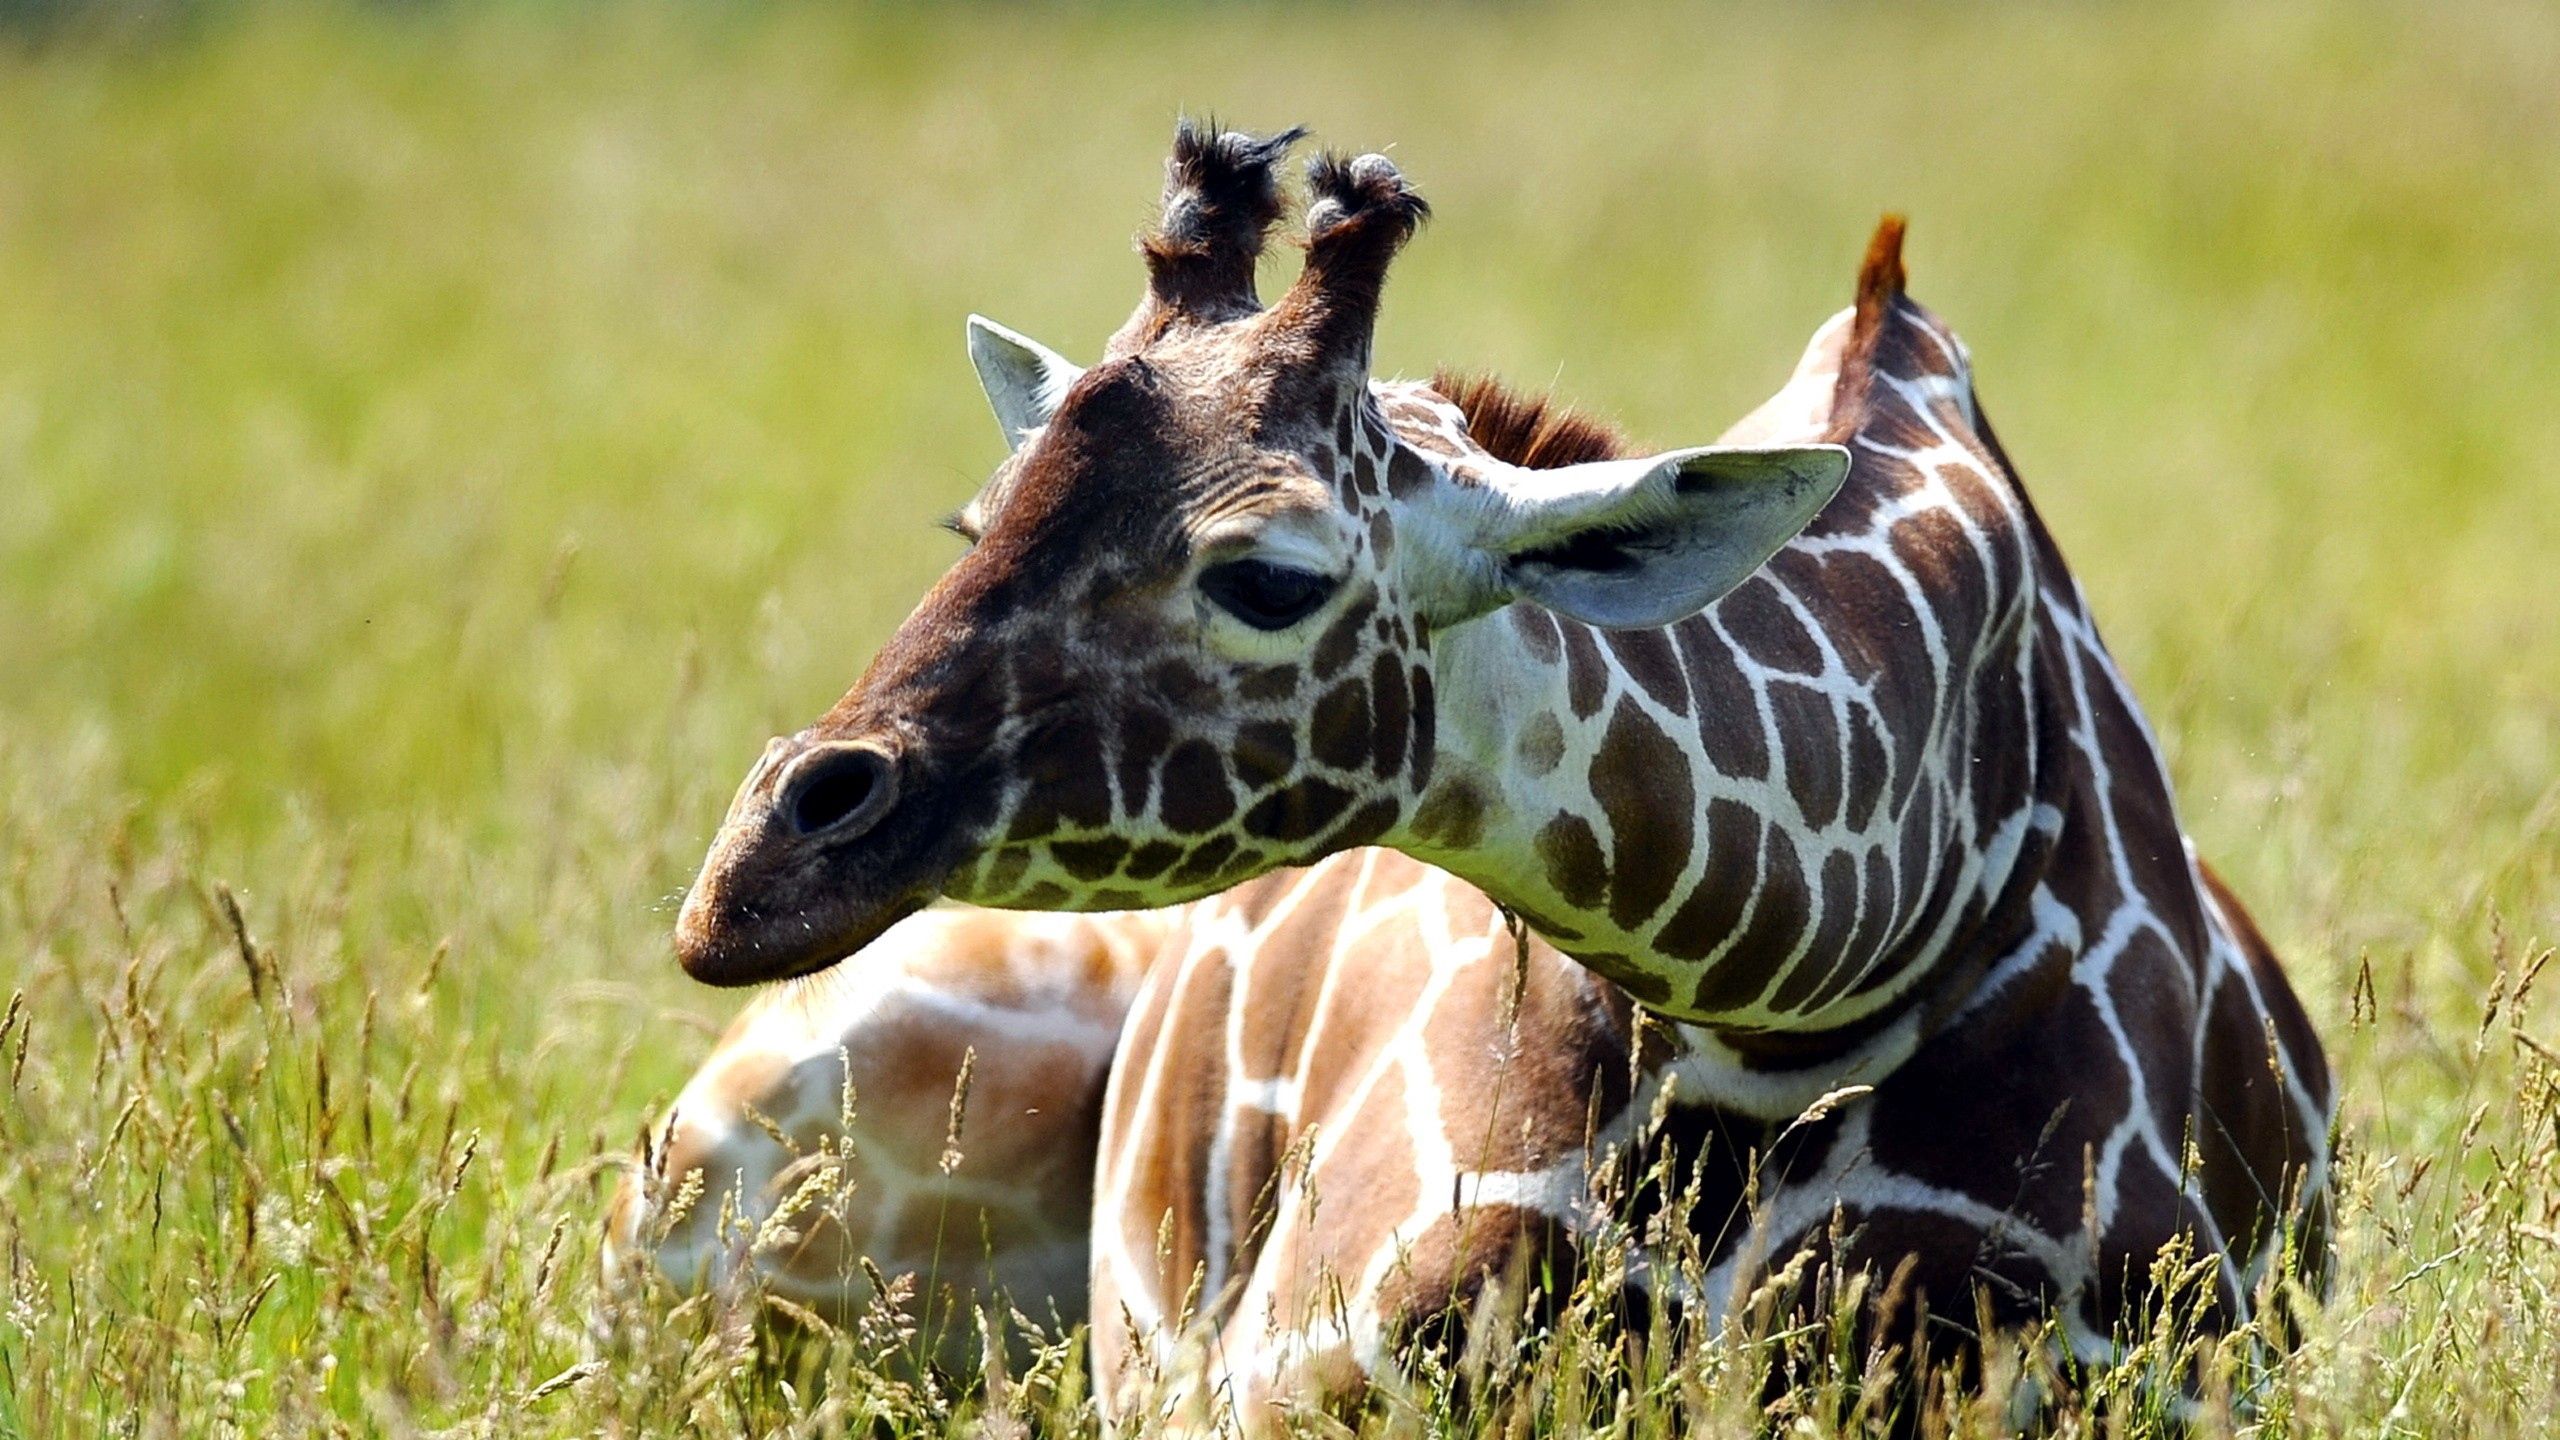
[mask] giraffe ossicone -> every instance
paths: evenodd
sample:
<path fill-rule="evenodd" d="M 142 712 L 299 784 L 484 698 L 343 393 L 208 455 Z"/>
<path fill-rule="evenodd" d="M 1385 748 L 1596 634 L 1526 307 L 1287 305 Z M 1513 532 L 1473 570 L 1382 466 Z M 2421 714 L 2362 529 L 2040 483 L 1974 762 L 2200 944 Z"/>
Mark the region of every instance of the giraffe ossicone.
<path fill-rule="evenodd" d="M 1670 1087 L 1703 1133 L 1760 1160 L 1688 1218 L 1719 1237 L 1713 1280 L 1764 1274 L 1774 1256 L 1827 1247 L 1839 1265 L 1901 1266 L 1930 1297 L 1919 1313 L 2048 1315 L 2081 1359 L 2101 1360 L 2157 1297 L 2154 1262 L 2178 1243 L 2209 1260 L 2211 1325 L 2236 1323 L 2294 1268 L 2317 1277 L 2330 1127 L 2329 1081 L 2316 1037 L 2262 936 L 2185 843 L 2158 747 L 2079 590 L 1982 413 L 1963 346 L 1903 291 L 1899 225 L 1879 231 L 1853 304 L 1817 332 L 1786 386 L 1712 446 L 1631 458 L 1606 432 L 1473 384 L 1375 382 L 1368 348 L 1387 263 L 1425 212 L 1383 160 L 1320 162 L 1306 266 L 1263 310 L 1250 292 L 1278 145 L 1185 132 L 1170 168 L 1165 224 L 1141 242 L 1151 276 L 1138 310 L 1091 370 L 987 324 L 971 332 L 998 420 L 1018 444 L 959 520 L 973 544 L 835 708 L 749 773 L 679 919 L 687 968 L 724 983 L 823 968 L 938 894 L 1026 911 L 1194 905 L 1185 933 L 1212 937 L 1158 960 L 1113 1066 L 1095 1218 L 1097 1313 L 1107 1297 L 1169 1318 L 1194 1273 L 1227 1277 L 1212 1308 L 1230 1353 L 1258 1353 L 1274 1372 L 1357 1337 L 1297 1325 L 1280 1348 L 1238 1351 L 1237 1309 L 1309 1285 L 1310 1266 L 1373 1251 L 1338 1227 L 1309 1240 L 1270 1229 L 1297 1184 L 1277 1167 L 1319 1120 L 1374 1147 L 1352 1147 L 1348 1174 L 1459 1171 L 1450 1203 L 1574 1232 L 1564 1181 L 1518 1165 L 1461 1165 L 1447 1137 L 1502 1117 L 1485 1085 L 1441 1081 L 1498 1049 L 1497 1009 L 1464 971 L 1495 902 L 1539 932 L 1541 973 L 1579 997 L 1515 1054 L 1636 1055 L 1595 1022 L 1633 1003 L 1670 1021 L 1677 1043 L 1633 1067 Z M 1452 1299 L 1365 1270 L 1370 1360 L 1397 1317 Z M 1580 1120 L 1593 1073 L 1542 1079 L 1531 1108 Z M 1368 944 L 1370 915 L 1402 904 L 1425 918 L 1402 945 Z M 1103 1314 L 1105 1369 L 1153 1342 Z M 1173 1260 L 1158 1274 L 1136 1252 L 1177 1215 Z M 1392 1244 L 1412 1242 L 1427 1204 L 1388 1217 Z M 1767 1203 L 1726 1245 L 1746 1194 Z"/>

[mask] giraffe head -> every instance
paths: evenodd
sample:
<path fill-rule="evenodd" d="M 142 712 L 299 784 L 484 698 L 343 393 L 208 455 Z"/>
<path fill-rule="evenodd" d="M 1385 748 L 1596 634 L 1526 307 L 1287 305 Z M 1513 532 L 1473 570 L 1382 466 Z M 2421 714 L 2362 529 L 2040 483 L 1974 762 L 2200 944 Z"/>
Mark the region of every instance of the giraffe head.
<path fill-rule="evenodd" d="M 1183 126 L 1175 140 L 1160 223 L 1139 240 L 1150 280 L 1141 304 L 1090 369 L 985 320 L 971 320 L 969 349 L 1012 452 L 952 524 L 971 544 L 833 709 L 802 732 L 772 741 L 740 790 L 679 917 L 679 954 L 697 979 L 740 984 L 824 968 L 938 895 L 1020 909 L 1112 909 L 1177 903 L 1350 846 L 1393 839 L 1412 817 L 1434 762 L 1434 640 L 1515 601 L 1608 627 L 1661 626 L 1713 602 L 1801 528 L 1837 488 L 1848 461 L 1838 448 L 1687 449 L 1532 472 L 1500 462 L 1470 441 L 1460 412 L 1425 389 L 1374 386 L 1369 354 L 1385 273 L 1428 209 L 1386 158 L 1322 156 L 1310 164 L 1302 273 L 1269 309 L 1254 294 L 1254 267 L 1284 204 L 1275 168 L 1299 131 L 1266 139 Z"/>

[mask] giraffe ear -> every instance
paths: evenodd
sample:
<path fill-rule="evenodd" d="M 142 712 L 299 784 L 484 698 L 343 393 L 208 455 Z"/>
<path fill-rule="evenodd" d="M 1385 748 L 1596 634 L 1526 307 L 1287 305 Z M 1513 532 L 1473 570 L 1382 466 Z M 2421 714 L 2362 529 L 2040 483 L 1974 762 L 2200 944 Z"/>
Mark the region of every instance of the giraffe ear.
<path fill-rule="evenodd" d="M 1031 432 L 1046 424 L 1083 370 L 1043 345 L 981 316 L 971 315 L 968 321 L 967 335 L 970 357 L 1009 446 L 1018 448 Z"/>
<path fill-rule="evenodd" d="M 1665 626 L 1697 613 L 1737 586 L 1807 525 L 1838 491 L 1849 469 L 1849 453 L 1837 445 L 1774 448 L 1701 448 L 1545 470 L 1500 469 L 1476 485 L 1448 487 L 1471 493 L 1472 518 L 1460 527 L 1474 553 L 1460 567 L 1476 579 L 1470 614 L 1523 598 L 1572 619 L 1609 629 Z"/>

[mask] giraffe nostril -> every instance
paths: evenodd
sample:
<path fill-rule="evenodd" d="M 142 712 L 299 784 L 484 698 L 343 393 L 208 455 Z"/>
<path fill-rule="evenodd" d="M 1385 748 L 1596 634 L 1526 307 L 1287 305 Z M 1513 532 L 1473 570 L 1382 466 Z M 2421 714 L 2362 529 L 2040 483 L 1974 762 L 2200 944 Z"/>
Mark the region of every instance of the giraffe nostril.
<path fill-rule="evenodd" d="M 832 744 L 813 750 L 792 764 L 781 780 L 778 808 L 796 835 L 803 837 L 851 838 L 874 825 L 894 801 L 894 778 L 888 758 L 875 749 L 851 744 Z"/>

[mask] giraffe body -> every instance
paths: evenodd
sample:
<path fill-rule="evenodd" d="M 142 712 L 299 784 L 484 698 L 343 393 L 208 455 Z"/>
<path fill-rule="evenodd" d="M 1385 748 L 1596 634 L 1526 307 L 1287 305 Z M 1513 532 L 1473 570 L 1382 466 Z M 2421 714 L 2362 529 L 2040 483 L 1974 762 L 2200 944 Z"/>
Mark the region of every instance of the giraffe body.
<path fill-rule="evenodd" d="M 1634 1013 L 1618 990 L 1535 940 L 1522 955 L 1491 902 L 1464 881 L 1389 850 L 1365 849 L 1257 880 L 1191 907 L 1147 978 L 1113 1069 L 1093 1211 L 1093 1356 L 1106 1413 L 1126 1424 L 1152 1412 L 1204 1431 L 1232 1415 L 1258 1434 L 1281 1407 L 1343 1403 L 1397 1359 L 1397 1351 L 1527 1264 L 1570 1261 L 1592 1217 L 1591 1173 L 1597 1151 L 1627 1138 L 1629 1098 L 1643 1081 L 1634 1064 Z"/>
<path fill-rule="evenodd" d="M 1596 1244 L 1617 1248 L 1638 1302 L 1670 1304 L 1710 1331 L 1799 1253 L 1881 1282 L 1862 1319 L 1870 1342 L 1945 1358 L 1970 1342 L 1977 1290 L 2003 1326 L 2058 1316 L 2062 1341 L 2080 1362 L 2107 1363 L 2147 1301 L 2153 1260 L 2176 1238 L 2219 1270 L 2200 1315 L 2208 1330 L 2245 1314 L 2279 1257 L 2309 1269 L 2320 1237 L 2278 1232 L 2284 1207 L 2257 1201 L 2315 1184 L 2322 1147 L 2267 1061 L 2266 1034 L 2300 1025 L 2272 959 L 2228 897 L 2214 889 L 2216 1000 L 2186 1040 L 2216 1057 L 2171 1116 L 2220 1134 L 2192 1175 L 2144 1174 L 2141 1152 L 2110 1153 L 2108 1141 L 2167 1121 L 2133 1109 L 2128 1097 L 2179 1073 L 2145 1058 L 2112 1064 L 2086 1001 L 2015 1006 L 2001 986 L 1870 1089 L 1850 1092 L 1807 1121 L 1769 1119 L 1714 1100 L 1723 1046 L 1700 1026 L 1643 1022 L 1626 993 L 1532 936 L 1524 949 L 1480 890 L 1392 851 L 1364 850 L 1258 880 L 1191 907 L 1143 986 L 1111 1078 L 1093 1220 L 1096 1389 L 1124 1421 L 1149 1413 L 1212 1421 L 1224 1406 L 1257 1431 L 1289 1407 L 1343 1403 L 1507 1279 L 1546 1274 L 1568 1287 Z M 1679 1218 L 1710 1268 L 1692 1285 L 1626 1244 L 1663 1201 L 1635 1181 L 1663 1161 L 1692 1185 Z"/>
<path fill-rule="evenodd" d="M 628 1290 L 651 1265 L 678 1291 L 721 1290 L 746 1280 L 841 1325 L 875 1299 L 859 1262 L 867 1257 L 890 1282 L 912 1281 L 909 1318 L 931 1326 L 933 1353 L 957 1364 L 975 1353 L 974 1308 L 1003 1295 L 1036 1319 L 1083 1320 L 1088 1251 L 1085 1233 L 1104 1073 L 1140 975 L 1174 917 L 1145 914 L 1053 916 L 937 908 L 902 922 L 854 963 L 761 995 L 739 1015 L 645 1141 L 609 1206 L 601 1262 L 607 1286 Z M 765 1223 L 812 1180 L 814 1202 L 771 1232 Z M 970 1076 L 958 1126 L 953 1108 L 964 1064 Z"/>
<path fill-rule="evenodd" d="M 1851 309 L 1820 329 L 1788 385 L 1719 444 L 1638 457 L 1595 426 L 1494 423 L 1520 404 L 1450 386 L 1375 384 L 1368 348 L 1386 265 L 1426 211 L 1381 156 L 1316 165 L 1305 272 L 1269 311 L 1251 295 L 1252 258 L 1278 207 L 1271 142 L 1183 133 L 1143 305 L 1091 371 L 987 326 L 972 341 L 1014 453 L 962 517 L 974 544 L 826 718 L 772 747 L 744 784 L 679 921 L 680 955 L 704 979 L 745 981 L 824 965 L 936 893 L 1021 909 L 1107 909 L 1199 899 L 1374 842 L 1446 869 L 1528 920 L 1555 952 L 1676 1026 L 1676 1095 L 1732 1134 L 1779 1126 L 1834 1096 L 1822 1120 L 1789 1129 L 1762 1233 L 1792 1246 L 1841 1206 L 1866 1218 L 1845 1261 L 1904 1262 L 1936 1313 L 2057 1314 L 2072 1347 L 2097 1359 L 2142 1306 L 2149 1260 L 2178 1235 L 2212 1259 L 2219 1322 L 2246 1311 L 2287 1224 L 2320 1213 L 2330 1095 L 2316 1039 L 2255 931 L 2185 846 L 2156 744 L 1980 407 L 1963 347 L 1904 291 L 1896 222 L 1878 232 Z M 1115 1112 L 1106 1177 L 1130 1154 L 1174 1156 L 1112 1204 L 1193 1206 L 1202 1263 L 1251 1287 L 1270 1253 L 1236 1254 L 1234 1154 L 1202 1169 L 1222 1130 L 1259 1130 L 1200 1099 Z M 1484 1045 L 1484 1022 L 1388 988 L 1369 1015 L 1386 1037 L 1306 1073 L 1302 1105 L 1424 1023 Z M 1128 1043 L 1187 1054 L 1262 1014 L 1174 1003 L 1143 1008 Z M 1371 982 L 1355 945 L 1323 971 L 1355 994 Z M 1708 1277 L 1703 1306 L 1762 1257 L 1737 1252 Z M 1239 1096 L 1270 1093 L 1273 1077 L 1230 1065 Z M 1318 963 L 1296 942 L 1267 946 L 1274 966 Z"/>

